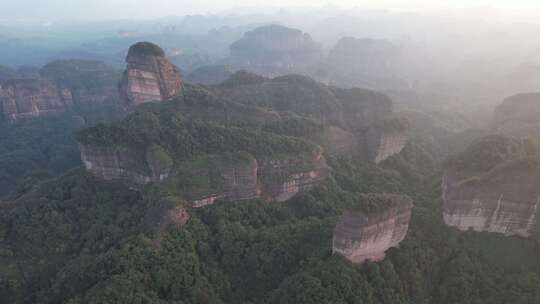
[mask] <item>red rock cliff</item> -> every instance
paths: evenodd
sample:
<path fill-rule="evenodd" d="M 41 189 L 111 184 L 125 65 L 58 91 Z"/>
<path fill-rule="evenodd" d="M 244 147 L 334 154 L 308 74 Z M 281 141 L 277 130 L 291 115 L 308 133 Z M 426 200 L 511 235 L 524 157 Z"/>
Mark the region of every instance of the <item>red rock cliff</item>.
<path fill-rule="evenodd" d="M 334 230 L 333 247 L 333 252 L 341 255 L 354 263 L 363 263 L 368 260 L 375 261 L 380 261 L 384 259 L 385 255 L 385 251 L 392 247 L 397 247 L 402 240 L 406 237 L 412 213 L 413 204 L 412 199 L 407 196 L 383 194 L 371 194 L 361 196 L 359 204 L 367 200 L 376 201 L 381 205 L 376 207 L 375 211 L 361 211 L 353 208 L 344 212 Z"/>
<path fill-rule="evenodd" d="M 52 83 L 46 80 L 34 79 L 14 79 L 4 83 L 0 89 L 0 100 L 4 117 L 10 121 L 14 121 L 18 119 L 32 117 L 37 117 L 65 112 L 72 105 L 72 96 L 68 90 L 62 90 Z"/>
<path fill-rule="evenodd" d="M 126 61 L 128 65 L 120 85 L 120 93 L 130 108 L 146 102 L 157 102 L 165 100 L 179 94 L 182 90 L 182 79 L 180 71 L 177 67 L 170 63 L 166 57 L 164 51 L 158 46 L 148 42 L 140 42 L 130 47 Z"/>

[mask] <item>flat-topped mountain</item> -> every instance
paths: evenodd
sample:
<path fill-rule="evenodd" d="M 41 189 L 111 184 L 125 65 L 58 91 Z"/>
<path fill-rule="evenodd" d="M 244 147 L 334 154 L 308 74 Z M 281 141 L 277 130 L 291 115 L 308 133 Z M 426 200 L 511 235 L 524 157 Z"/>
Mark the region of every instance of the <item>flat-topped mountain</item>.
<path fill-rule="evenodd" d="M 254 129 L 259 126 L 279 120 L 277 114 L 254 107 L 231 103 L 227 104 L 214 99 L 210 93 L 198 87 L 186 86 L 184 94 L 162 104 L 146 106 L 127 117 L 124 121 L 108 126 L 99 126 L 82 131 L 78 136 L 82 160 L 87 170 L 103 179 L 122 179 L 139 186 L 151 183 L 158 183 L 187 199 L 197 207 L 212 203 L 217 200 L 242 200 L 262 197 L 269 200 L 284 201 L 298 193 L 311 189 L 325 178 L 329 172 L 320 147 L 303 139 Z"/>
<path fill-rule="evenodd" d="M 74 104 L 84 107 L 93 107 L 105 104 L 111 104 L 118 103 L 119 98 L 118 89 L 118 83 L 121 78 L 121 73 L 109 66 L 99 61 L 81 60 L 59 60 L 48 63 L 40 71 L 40 76 L 57 84 L 60 88 L 69 90 L 72 96 Z"/>
<path fill-rule="evenodd" d="M 233 43 L 230 47 L 230 56 L 229 60 L 232 65 L 236 67 L 245 69 L 265 75 L 272 76 L 280 75 L 297 72 L 321 61 L 323 57 L 322 46 L 313 40 L 310 35 L 299 30 L 293 29 L 278 25 L 269 25 L 260 27 L 245 33 L 243 38 Z"/>
<path fill-rule="evenodd" d="M 496 132 L 510 136 L 522 137 L 522 138 L 538 136 L 540 129 L 540 93 L 522 93 L 506 98 L 503 103 L 496 107 L 494 114 L 493 128 Z"/>
<path fill-rule="evenodd" d="M 121 74 L 109 66 L 99 61 L 77 60 L 61 60 L 50 62 L 38 71 L 31 68 L 21 68 L 16 72 L 15 77 L 0 83 L 1 87 L 0 96 L 4 118 L 12 122 L 21 118 L 48 116 L 72 111 L 78 114 L 82 114 L 89 110 L 95 110 L 106 105 L 117 105 L 119 100 L 118 83 Z M 24 75 L 30 76 L 25 78 L 20 78 Z"/>
<path fill-rule="evenodd" d="M 516 235 L 540 240 L 540 160 L 535 149 L 528 141 L 510 138 L 499 135 L 493 135 L 482 139 L 474 143 L 462 153 L 449 160 L 446 166 L 443 179 L 444 221 L 449 225 L 459 229 L 502 233 L 509 236 Z"/>
<path fill-rule="evenodd" d="M 63 113 L 69 109 L 73 102 L 72 96 L 70 91 L 66 89 L 61 89 L 52 82 L 42 79 L 12 79 L 3 83 L 0 89 L 0 99 L 4 118 L 10 121 L 15 121 L 22 118 L 36 117 L 49 115 Z"/>
<path fill-rule="evenodd" d="M 354 263 L 363 263 L 369 260 L 374 262 L 383 260 L 385 256 L 385 251 L 392 247 L 397 247 L 402 240 L 406 237 L 414 203 L 410 197 L 401 195 L 381 194 L 368 194 L 366 195 L 360 195 L 356 206 L 345 211 L 339 220 L 334 230 L 333 243 L 333 252 L 341 255 Z"/>
<path fill-rule="evenodd" d="M 126 59 L 127 67 L 120 85 L 120 93 L 130 109 L 142 103 L 149 102 L 157 102 L 165 100 L 179 94 L 182 90 L 182 77 L 179 69 L 175 66 L 166 58 L 165 53 L 159 46 L 149 42 L 140 42 L 131 46 Z"/>
<path fill-rule="evenodd" d="M 284 117 L 297 115 L 310 118 L 312 122 L 319 124 L 326 135 L 322 136 L 313 131 L 307 131 L 304 136 L 321 143 L 328 153 L 355 151 L 371 161 L 378 163 L 395 154 L 399 153 L 405 145 L 407 140 L 407 124 L 402 120 L 392 116 L 392 102 L 386 95 L 373 91 L 359 88 L 347 89 L 336 88 L 319 83 L 308 77 L 299 75 L 287 75 L 270 79 L 243 71 L 239 71 L 226 81 L 209 89 L 218 97 L 224 100 L 233 101 L 247 105 L 272 109 Z"/>

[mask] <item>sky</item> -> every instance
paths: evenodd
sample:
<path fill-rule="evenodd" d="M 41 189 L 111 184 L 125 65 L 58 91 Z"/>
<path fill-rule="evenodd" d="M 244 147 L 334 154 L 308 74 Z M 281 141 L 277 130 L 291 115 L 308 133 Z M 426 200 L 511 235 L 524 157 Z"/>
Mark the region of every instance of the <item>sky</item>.
<path fill-rule="evenodd" d="M 235 12 L 239 7 L 270 8 L 321 7 L 329 5 L 347 8 L 352 7 L 370 9 L 381 9 L 401 11 L 418 11 L 452 9 L 456 10 L 485 9 L 498 10 L 510 15 L 523 14 L 540 16 L 540 0 L 379 0 L 375 1 L 371 0 L 276 0 L 272 1 L 264 0 L 0 0 L 0 20 L 41 20 L 90 19 L 112 19 L 153 18 L 167 16 L 180 16 L 190 14 L 202 14 L 226 12 Z"/>

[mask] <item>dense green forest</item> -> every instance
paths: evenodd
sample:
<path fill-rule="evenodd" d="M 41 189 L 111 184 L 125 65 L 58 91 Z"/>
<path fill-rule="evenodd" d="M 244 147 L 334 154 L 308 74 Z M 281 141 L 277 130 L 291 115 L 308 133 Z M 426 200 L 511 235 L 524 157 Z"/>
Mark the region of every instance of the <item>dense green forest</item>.
<path fill-rule="evenodd" d="M 191 218 L 186 226 L 163 226 L 163 211 L 170 207 L 170 202 L 162 200 L 159 189 L 149 186 L 138 193 L 119 183 L 101 182 L 78 169 L 61 178 L 43 182 L 16 200 L 2 203 L 1 213 L 2 270 L 0 297 L 10 303 L 332 303 L 537 303 L 540 299 L 540 261 L 537 257 L 540 245 L 531 241 L 485 233 L 461 233 L 445 226 L 440 217 L 440 189 L 436 171 L 405 175 L 407 158 L 399 156 L 378 167 L 350 159 L 332 159 L 335 177 L 310 193 L 295 198 L 284 204 L 270 204 L 260 201 L 229 202 L 190 211 Z M 416 206 L 409 234 L 399 249 L 390 249 L 386 261 L 356 266 L 331 253 L 332 230 L 342 210 L 355 200 L 353 189 L 359 192 L 405 193 L 414 198 Z"/>
<path fill-rule="evenodd" d="M 33 119 L 11 124 L 0 121 L 0 197 L 4 196 L 20 187 L 20 191 L 24 190 L 26 184 L 30 185 L 35 181 L 34 177 L 44 175 L 57 175 L 80 165 L 79 153 L 73 132 L 83 127 L 80 121 L 69 116 Z"/>
<path fill-rule="evenodd" d="M 79 163 L 73 131 L 77 128 L 58 118 L 53 124 L 38 120 L 22 125 L 6 125 L 5 131 L 5 168 L 15 165 L 22 166 L 40 150 L 40 166 L 17 167 L 3 174 L 13 174 L 19 189 L 0 203 L 0 303 L 15 303 L 273 303 L 466 304 L 540 303 L 540 244 L 534 241 L 486 233 L 460 232 L 444 225 L 441 214 L 440 166 L 425 142 L 413 140 L 398 154 L 377 165 L 366 162 L 356 157 L 329 157 L 327 163 L 332 169 L 331 177 L 313 190 L 297 196 L 285 203 L 270 203 L 263 200 L 225 201 L 198 209 L 191 208 L 184 197 L 170 189 L 170 183 L 140 185 L 136 191 L 121 181 L 102 181 L 77 167 Z M 265 118 L 272 117 L 271 110 L 219 101 L 201 87 L 191 87 L 181 96 L 161 104 L 146 104 L 120 122 L 99 125 L 77 132 L 77 140 L 86 144 L 129 147 L 162 162 L 166 166 L 173 162 L 179 171 L 199 162 L 220 162 L 215 154 L 231 156 L 232 161 L 245 162 L 254 156 L 311 154 L 318 147 L 303 137 L 324 128 L 318 121 L 289 112 L 280 123 Z M 398 248 L 389 249 L 383 262 L 354 265 L 332 252 L 333 230 L 340 215 L 370 193 L 404 193 L 414 199 L 415 207 L 408 235 Z M 170 221 L 170 211 L 184 207 L 191 217 L 185 226 Z M 18 182 L 35 168 L 53 172 L 68 172 L 58 177 L 46 174 L 37 175 L 25 182 Z M 172 178 L 175 190 L 193 180 L 194 176 L 180 174 Z M 258 113 L 266 119 L 241 120 L 247 113 Z M 368 200 L 370 204 L 359 208 L 365 210 L 377 209 L 380 202 Z M 507 152 L 493 149 L 492 154 Z"/>

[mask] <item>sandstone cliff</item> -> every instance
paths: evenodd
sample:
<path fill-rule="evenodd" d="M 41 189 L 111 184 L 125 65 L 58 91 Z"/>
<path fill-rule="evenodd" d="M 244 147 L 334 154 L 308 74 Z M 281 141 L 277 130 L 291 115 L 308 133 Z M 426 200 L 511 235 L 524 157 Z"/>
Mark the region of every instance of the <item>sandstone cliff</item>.
<path fill-rule="evenodd" d="M 181 171 L 187 179 L 198 176 L 191 181 L 192 185 L 187 194 L 194 207 L 201 207 L 215 203 L 218 200 L 242 200 L 258 198 L 260 194 L 257 176 L 258 168 L 258 164 L 255 158 L 248 153 L 241 152 L 237 153 L 232 153 L 199 157 L 183 165 Z"/>
<path fill-rule="evenodd" d="M 397 247 L 402 240 L 406 237 L 412 213 L 413 204 L 412 199 L 406 196 L 399 195 L 379 194 L 370 194 L 366 195 L 361 195 L 359 199 L 359 206 L 345 211 L 335 228 L 333 242 L 333 252 L 341 255 L 354 263 L 363 263 L 367 261 L 380 261 L 384 259 L 385 255 L 385 251 L 392 247 Z"/>
<path fill-rule="evenodd" d="M 82 60 L 59 60 L 48 63 L 39 72 L 42 77 L 53 82 L 59 87 L 69 91 L 73 98 L 73 103 L 79 106 L 93 107 L 105 104 L 110 104 L 117 103 L 119 98 L 118 89 L 118 83 L 120 80 L 121 73 L 103 63 L 98 61 Z"/>
<path fill-rule="evenodd" d="M 540 93 L 525 93 L 523 94 L 519 94 L 506 98 L 501 105 L 497 106 L 494 113 L 493 128 L 496 132 L 510 136 L 522 137 L 523 138 L 535 136 L 540 132 Z"/>
<path fill-rule="evenodd" d="M 144 167 L 141 168 L 141 161 L 145 161 L 139 158 L 136 153 L 128 148 L 109 146 L 104 146 L 83 144 L 79 144 L 82 161 L 87 171 L 100 178 L 106 180 L 122 179 L 127 180 L 136 184 L 146 184 L 152 181 L 151 175 L 146 171 Z"/>
<path fill-rule="evenodd" d="M 120 93 L 123 97 L 130 108 L 146 102 L 157 102 L 165 100 L 179 94 L 182 90 L 182 80 L 180 70 L 167 59 L 163 50 L 157 45 L 147 42 L 140 42 L 130 47 L 126 60 L 127 67 L 120 85 Z"/>
<path fill-rule="evenodd" d="M 526 142 L 499 136 L 490 136 L 474 144 L 462 154 L 449 161 L 446 167 L 442 183 L 444 204 L 443 209 L 444 222 L 449 225 L 464 231 L 470 229 L 477 231 L 483 231 L 500 233 L 508 236 L 515 235 L 540 240 L 540 158 L 536 156 L 531 156 Z M 462 165 L 469 162 L 468 166 Z"/>
<path fill-rule="evenodd" d="M 318 185 L 329 175 L 329 168 L 323 155 L 322 150 L 320 150 L 310 160 L 302 159 L 294 157 L 285 159 L 267 159 L 261 162 L 259 174 L 260 182 L 263 193 L 262 196 L 268 200 L 280 202 L 286 201 L 298 194 L 306 192 Z"/>
<path fill-rule="evenodd" d="M 240 156 L 243 160 L 239 161 L 239 155 L 234 156 L 228 155 L 214 156 L 210 162 L 203 161 L 209 166 L 200 167 L 195 170 L 190 170 L 190 176 L 194 174 L 200 177 L 196 188 L 201 189 L 189 195 L 194 207 L 200 207 L 212 204 L 219 200 L 243 200 L 261 198 L 269 201 L 282 202 L 286 201 L 298 194 L 306 192 L 318 185 L 328 176 L 329 169 L 321 152 L 314 156 L 314 159 L 308 160 L 292 157 L 285 159 L 273 159 L 257 160 L 248 154 L 242 152 Z M 237 160 L 231 161 L 231 157 Z"/>
<path fill-rule="evenodd" d="M 365 142 L 365 146 L 367 149 L 367 155 L 370 160 L 376 163 L 379 163 L 391 156 L 401 152 L 407 143 L 406 122 L 401 121 L 398 119 L 389 119 L 378 123 L 377 123 L 369 127 L 364 136 Z"/>
<path fill-rule="evenodd" d="M 36 117 L 62 113 L 69 109 L 72 104 L 72 97 L 69 90 L 61 89 L 54 84 L 46 80 L 34 79 L 13 79 L 3 83 L 0 89 L 0 99 L 2 107 L 2 113 L 7 120 L 12 121 L 23 118 Z"/>
<path fill-rule="evenodd" d="M 399 119 L 392 118 L 392 101 L 385 95 L 374 91 L 356 88 L 352 89 L 343 89 L 326 86 L 307 77 L 299 75 L 288 75 L 269 79 L 243 71 L 239 71 L 221 85 L 211 87 L 212 92 L 219 98 L 252 106 L 256 106 L 273 109 L 282 115 L 282 122 L 294 121 L 288 117 L 306 117 L 319 124 L 325 131 L 317 131 L 312 128 L 305 128 L 305 134 L 288 132 L 292 135 L 307 138 L 321 144 L 329 155 L 361 155 L 366 159 L 378 163 L 401 151 L 407 142 L 407 123 Z M 301 130 L 303 126 L 296 125 Z"/>

